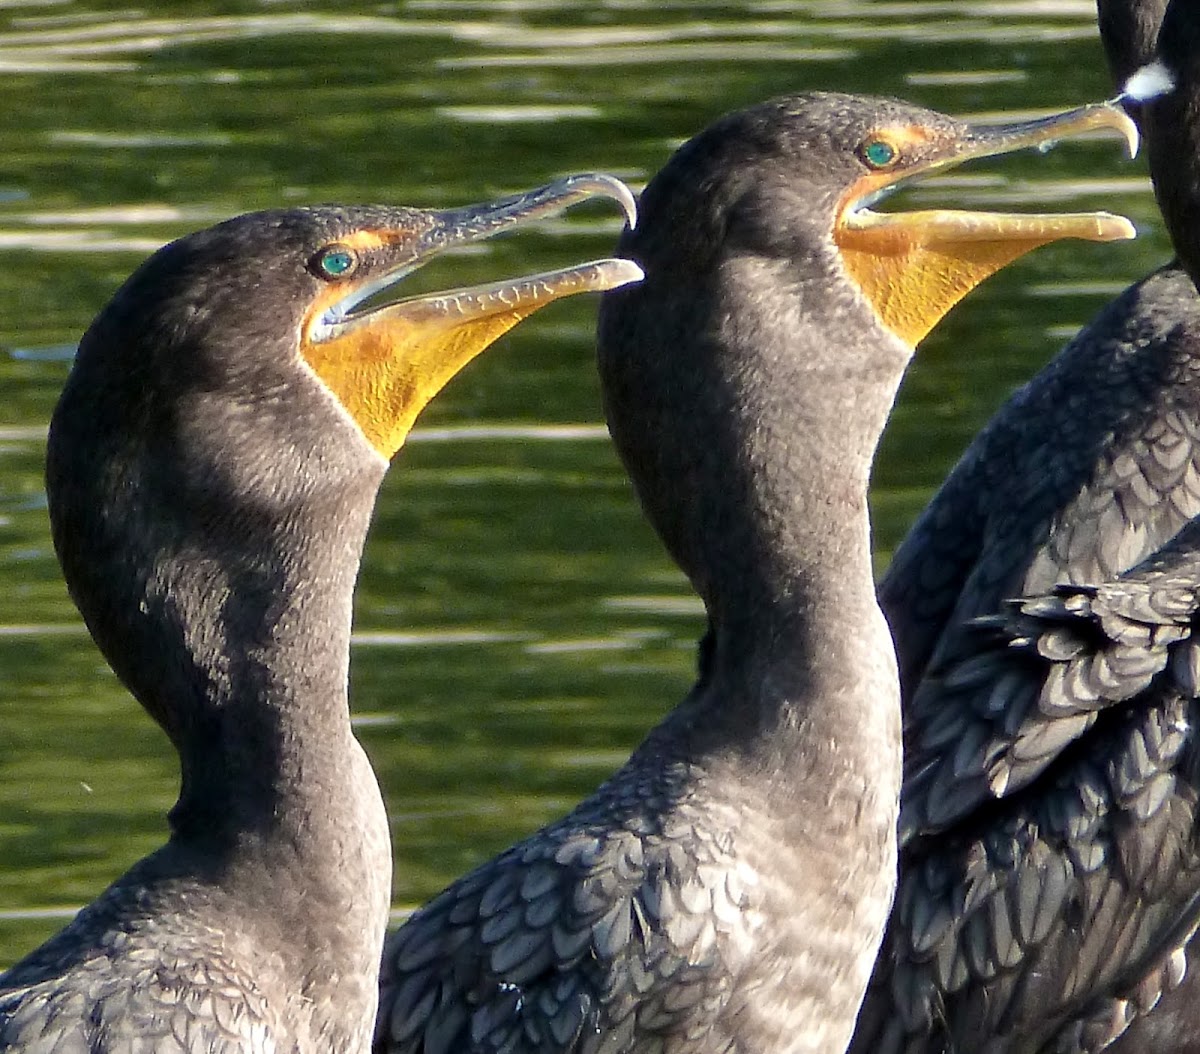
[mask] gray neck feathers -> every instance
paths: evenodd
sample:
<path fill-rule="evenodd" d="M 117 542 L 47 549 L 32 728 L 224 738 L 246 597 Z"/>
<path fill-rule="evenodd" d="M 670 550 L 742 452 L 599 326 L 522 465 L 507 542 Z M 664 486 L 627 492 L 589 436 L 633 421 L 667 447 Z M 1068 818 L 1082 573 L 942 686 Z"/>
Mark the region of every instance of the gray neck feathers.
<path fill-rule="evenodd" d="M 377 785 L 349 724 L 347 677 L 353 587 L 382 466 L 328 402 L 328 395 L 280 352 L 278 378 L 258 377 L 237 391 L 270 393 L 245 405 L 202 384 L 168 393 L 121 376 L 122 361 L 135 372 L 150 358 L 106 345 L 93 333 L 85 341 L 52 423 L 46 465 L 54 540 L 68 585 L 97 643 L 123 682 L 167 733 L 181 755 L 181 796 L 171 815 L 172 842 L 155 856 L 158 868 L 209 889 L 218 924 L 261 923 L 288 945 L 283 957 L 308 970 L 317 952 L 328 975 L 373 977 L 386 916 L 391 867 L 386 822 Z M 373 983 L 361 998 L 373 1005 Z"/>
<path fill-rule="evenodd" d="M 836 266 L 744 256 L 727 259 L 697 282 L 656 282 L 653 270 L 644 285 L 611 296 L 601 315 L 600 361 L 610 428 L 650 520 L 702 596 L 717 627 L 732 631 L 778 608 L 789 614 L 841 598 L 869 604 L 870 558 L 866 496 L 872 457 L 908 359 L 908 350 L 880 328 L 853 291 L 834 284 Z"/>
<path fill-rule="evenodd" d="M 649 519 L 706 604 L 713 630 L 709 672 L 724 685 L 707 695 L 723 706 L 738 695 L 746 700 L 738 720 L 751 738 L 800 721 L 810 738 L 845 727 L 846 707 L 894 707 L 895 700 L 885 692 L 893 662 L 874 594 L 866 497 L 872 458 L 911 352 L 878 325 L 869 307 L 845 281 L 833 248 L 819 246 L 801 260 L 731 253 L 686 279 L 650 262 L 645 284 L 607 296 L 601 314 L 599 358 L 610 428 Z M 750 720 L 744 706 L 759 706 L 758 720 Z"/>

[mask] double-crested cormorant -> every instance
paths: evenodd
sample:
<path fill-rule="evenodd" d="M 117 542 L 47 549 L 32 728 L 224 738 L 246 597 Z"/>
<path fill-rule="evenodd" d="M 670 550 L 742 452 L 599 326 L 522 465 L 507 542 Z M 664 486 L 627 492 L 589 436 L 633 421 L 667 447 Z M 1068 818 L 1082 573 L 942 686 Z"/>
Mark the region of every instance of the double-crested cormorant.
<path fill-rule="evenodd" d="M 1117 298 L 1001 410 L 969 449 L 903 543 L 881 586 L 881 602 L 895 633 L 905 708 L 905 784 L 902 800 L 900 881 L 894 913 L 852 1049 L 867 1054 L 900 1052 L 1200 1051 L 1194 931 L 1200 922 L 1199 743 L 1200 623 L 1200 300 L 1191 277 L 1200 277 L 1200 31 L 1194 14 L 1175 3 L 1161 29 L 1161 57 L 1177 82 L 1174 92 L 1141 107 L 1156 192 L 1181 262 L 1156 271 Z M 1151 57 L 1164 4 L 1103 0 L 1100 25 L 1114 73 L 1122 79 Z M 1163 999 L 1187 975 L 1185 989 Z"/>
<path fill-rule="evenodd" d="M 600 312 L 599 362 L 609 426 L 650 520 L 705 602 L 711 629 L 697 684 L 615 775 L 577 809 L 457 882 L 420 911 L 386 942 L 377 1051 L 449 1054 L 516 1052 L 835 1052 L 846 1045 L 892 898 L 900 766 L 898 696 L 892 646 L 873 592 L 866 493 L 872 454 L 913 347 L 944 312 L 982 278 L 1034 246 L 1060 237 L 1123 238 L 1133 233 L 1126 221 L 1103 215 L 1031 218 L 942 211 L 882 214 L 865 206 L 903 179 L 1098 126 L 1133 131 L 1127 118 L 1104 106 L 1018 126 L 978 128 L 893 100 L 815 93 L 784 98 L 726 116 L 681 148 L 645 189 L 639 225 L 620 245 L 648 275 L 637 293 L 607 297 Z"/>
<path fill-rule="evenodd" d="M 348 721 L 347 676 L 353 586 L 377 488 L 421 407 L 470 359 L 524 316 L 570 292 L 611 288 L 641 277 L 636 264 L 614 260 L 488 286 L 424 295 L 382 307 L 377 301 L 432 255 L 598 195 L 617 199 L 633 218 L 633 196 L 615 179 L 571 177 L 534 192 L 485 205 L 436 212 L 382 207 L 299 208 L 246 215 L 181 239 L 157 252 L 133 274 L 85 334 L 51 426 L 46 477 L 54 541 L 70 591 L 102 653 L 180 752 L 183 780 L 168 843 L 126 872 L 64 930 L 0 976 L 0 1049 L 33 1054 L 352 1052 L 368 1050 L 376 1008 L 378 967 L 390 892 L 390 845 L 380 790 Z"/>

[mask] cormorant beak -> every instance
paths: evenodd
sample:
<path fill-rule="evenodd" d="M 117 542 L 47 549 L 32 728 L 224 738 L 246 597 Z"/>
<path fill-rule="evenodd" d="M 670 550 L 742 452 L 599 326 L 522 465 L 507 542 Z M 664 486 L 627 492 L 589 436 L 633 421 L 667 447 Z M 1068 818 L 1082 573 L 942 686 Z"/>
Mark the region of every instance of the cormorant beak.
<path fill-rule="evenodd" d="M 359 239 L 371 245 L 394 245 L 400 260 L 383 274 L 376 271 L 361 283 L 342 282 L 311 306 L 302 328 L 301 355 L 339 400 L 377 451 L 388 460 L 399 450 L 422 408 L 471 360 L 522 319 L 555 300 L 580 292 L 609 290 L 642 279 L 643 273 L 634 262 L 622 259 L 601 259 L 569 268 L 467 288 L 459 288 L 397 300 L 384 298 L 405 277 L 443 251 L 562 212 L 573 204 L 596 196 L 619 202 L 631 228 L 637 220 L 633 193 L 620 181 L 605 175 L 576 175 L 521 195 L 459 209 L 409 214 L 405 227 L 355 232 Z M 342 240 L 353 247 L 356 236 Z"/>
<path fill-rule="evenodd" d="M 952 210 L 926 210 L 903 213 L 874 213 L 865 206 L 898 186 L 976 158 L 999 155 L 1030 147 L 1045 150 L 1061 139 L 1102 130 L 1116 131 L 1125 138 L 1131 158 L 1137 152 L 1138 132 L 1132 120 L 1117 106 L 1106 102 L 1027 122 L 989 126 L 966 126 L 964 133 L 949 142 L 937 142 L 941 134 L 915 127 L 898 130 L 901 158 L 905 141 L 928 151 L 928 158 L 860 178 L 844 198 L 835 223 L 834 238 L 846 268 L 886 326 L 909 346 L 915 346 L 958 300 L 988 276 L 1034 248 L 1066 237 L 1102 242 L 1134 238 L 1136 231 L 1126 218 L 1102 212 L 1067 214 L 1006 214 Z"/>

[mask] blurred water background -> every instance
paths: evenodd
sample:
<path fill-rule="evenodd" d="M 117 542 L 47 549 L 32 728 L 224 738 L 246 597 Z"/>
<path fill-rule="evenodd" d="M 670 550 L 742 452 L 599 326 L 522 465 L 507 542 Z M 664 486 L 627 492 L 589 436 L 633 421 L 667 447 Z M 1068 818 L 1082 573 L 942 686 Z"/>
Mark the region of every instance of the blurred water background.
<path fill-rule="evenodd" d="M 97 0 L 0 0 L 0 965 L 42 939 L 166 834 L 164 815 L 177 793 L 177 763 L 165 739 L 105 667 L 68 600 L 49 542 L 42 477 L 45 426 L 80 333 L 124 277 L 161 242 L 234 213 L 286 203 L 381 201 L 435 207 L 485 199 L 575 171 L 607 170 L 640 186 L 678 143 L 724 111 L 787 91 L 820 88 L 898 95 L 960 115 L 1027 114 L 1111 95 L 1096 36 L 1092 0 L 697 0 L 492 0 L 164 2 L 138 7 Z M 458 377 L 428 411 L 391 473 L 380 501 L 358 594 L 352 692 L 358 729 L 380 775 L 394 823 L 397 909 L 403 911 L 593 790 L 691 682 L 701 609 L 641 518 L 602 426 L 592 352 L 595 299 L 576 298 L 553 306 L 520 327 Z M 1110 296 L 1169 255 L 1141 163 L 1122 162 L 1118 143 L 1104 141 L 973 166 L 909 192 L 908 202 L 1008 208 L 1108 208 L 1131 215 L 1143 234 L 1136 244 L 1051 246 L 1018 263 L 975 292 L 928 340 L 904 387 L 876 472 L 873 498 L 879 566 L 967 442 L 995 408 Z M 614 208 L 599 205 L 448 261 L 448 284 L 512 275 L 608 253 L 620 226 Z"/>

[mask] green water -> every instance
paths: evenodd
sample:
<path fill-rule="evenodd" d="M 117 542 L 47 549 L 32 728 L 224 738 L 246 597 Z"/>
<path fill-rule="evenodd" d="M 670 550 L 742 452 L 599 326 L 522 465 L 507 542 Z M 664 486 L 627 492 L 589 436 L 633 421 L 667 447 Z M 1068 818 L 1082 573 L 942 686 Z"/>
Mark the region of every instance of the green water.
<path fill-rule="evenodd" d="M 174 800 L 177 767 L 165 739 L 127 696 L 91 645 L 67 597 L 50 549 L 41 476 L 44 429 L 75 340 L 125 275 L 161 241 L 233 213 L 287 202 L 378 201 L 434 206 L 480 200 L 574 171 L 606 170 L 640 184 L 678 143 L 723 111 L 786 91 L 820 87 L 897 94 L 962 115 L 1074 105 L 1109 93 L 1088 1 L 687 3 L 660 0 L 361 3 L 160 3 L 139 8 L 64 0 L 0 0 L 0 964 L 17 957 L 165 835 L 164 812 Z M 700 609 L 642 521 L 602 430 L 591 346 L 596 302 L 579 297 L 553 306 L 515 331 L 458 377 L 425 415 L 382 493 L 359 592 L 352 693 L 362 739 L 377 766 L 394 822 L 397 907 L 419 903 L 448 880 L 564 810 L 594 787 L 690 683 Z M 1144 232 L 1137 244 L 1052 246 L 1020 262 L 973 294 L 928 341 L 906 384 L 875 473 L 876 540 L 882 561 L 965 444 L 996 406 L 1112 294 L 1168 255 L 1140 163 L 1122 163 L 1117 144 L 1101 141 L 978 167 L 912 194 L 922 203 L 1111 209 L 1129 214 Z M 619 226 L 614 208 L 598 207 L 455 260 L 457 282 L 494 278 L 608 253 Z"/>

